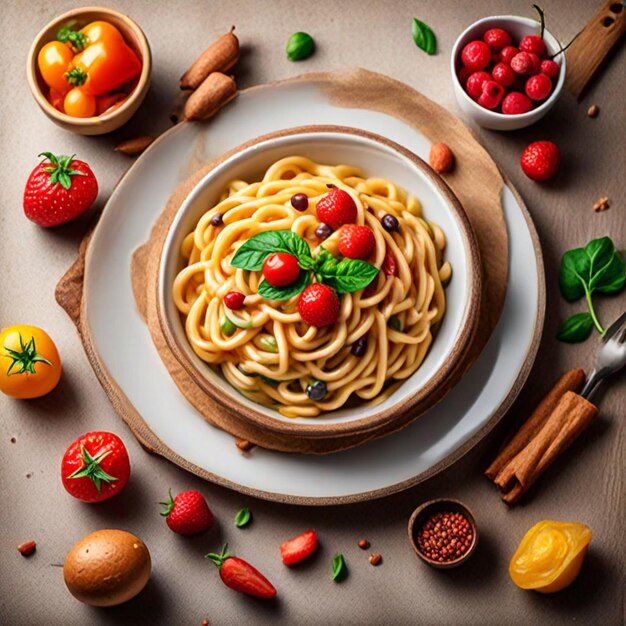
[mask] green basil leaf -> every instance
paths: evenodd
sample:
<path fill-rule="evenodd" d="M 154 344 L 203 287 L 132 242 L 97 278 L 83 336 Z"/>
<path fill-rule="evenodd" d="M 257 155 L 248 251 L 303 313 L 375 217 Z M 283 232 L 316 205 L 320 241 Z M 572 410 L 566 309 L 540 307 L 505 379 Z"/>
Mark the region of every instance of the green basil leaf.
<path fill-rule="evenodd" d="M 562 258 L 559 279 L 559 284 L 562 295 L 567 301 L 572 302 L 579 299 L 585 295 L 586 278 L 589 274 L 589 258 L 582 247 L 565 252 Z"/>
<path fill-rule="evenodd" d="M 347 567 L 343 555 L 339 553 L 333 557 L 332 566 L 332 575 L 331 579 L 335 581 L 341 581 L 346 577 L 347 573 Z"/>
<path fill-rule="evenodd" d="M 428 54 L 431 55 L 435 54 L 437 45 L 436 38 L 431 28 L 426 24 L 414 17 L 412 27 L 412 33 L 413 39 L 418 48 L 424 51 Z"/>
<path fill-rule="evenodd" d="M 296 32 L 289 37 L 286 48 L 286 53 L 289 60 L 294 61 L 304 60 L 312 55 L 315 49 L 315 43 L 312 37 L 308 33 L 302 32 Z"/>
<path fill-rule="evenodd" d="M 249 507 L 245 507 L 238 511 L 235 517 L 235 524 L 238 528 L 242 528 L 246 526 L 250 523 L 251 519 L 251 513 Z"/>
<path fill-rule="evenodd" d="M 282 287 L 275 287 L 271 285 L 265 280 L 262 281 L 259 286 L 258 292 L 264 299 L 280 301 L 287 300 L 303 291 L 309 283 L 310 275 L 308 271 L 301 271 L 298 279 L 289 285 Z"/>
<path fill-rule="evenodd" d="M 292 231 L 284 230 L 282 231 L 265 231 L 252 237 L 239 247 L 230 262 L 231 266 L 252 271 L 258 271 L 262 269 L 264 261 L 269 254 L 277 252 L 284 252 L 295 255 L 300 264 L 304 258 L 312 259 L 308 243 L 301 237 Z M 307 259 L 306 265 L 311 263 Z"/>
<path fill-rule="evenodd" d="M 589 290 L 592 292 L 596 290 L 606 293 L 613 293 L 620 290 L 623 286 L 626 279 L 626 274 L 624 261 L 616 250 L 613 243 L 609 237 L 604 237 L 599 239 L 593 240 L 585 246 L 585 251 L 590 260 L 589 279 Z"/>
<path fill-rule="evenodd" d="M 323 282 L 329 285 L 339 293 L 351 293 L 367 287 L 377 275 L 379 270 L 374 266 L 364 261 L 355 259 L 344 259 L 334 265 L 329 262 L 324 263 L 318 270 Z"/>
<path fill-rule="evenodd" d="M 571 343 L 578 343 L 586 340 L 592 332 L 594 324 L 590 313 L 585 312 L 573 315 L 562 323 L 557 334 L 557 339 L 564 342 Z"/>
<path fill-rule="evenodd" d="M 596 290 L 602 293 L 616 293 L 622 290 L 626 282 L 626 267 L 624 261 L 619 252 L 615 251 L 610 261 L 601 272 L 599 272 L 595 281 L 592 280 L 592 290 Z"/>
<path fill-rule="evenodd" d="M 402 332 L 402 324 L 399 317 L 393 315 L 389 318 L 388 322 L 388 326 L 394 330 Z"/>

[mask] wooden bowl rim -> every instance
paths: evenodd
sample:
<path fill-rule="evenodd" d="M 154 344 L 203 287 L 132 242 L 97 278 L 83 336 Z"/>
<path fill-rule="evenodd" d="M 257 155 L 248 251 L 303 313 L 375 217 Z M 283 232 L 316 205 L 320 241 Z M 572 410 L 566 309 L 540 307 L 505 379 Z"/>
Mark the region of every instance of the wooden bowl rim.
<path fill-rule="evenodd" d="M 215 402 L 231 413 L 241 415 L 260 428 L 283 435 L 312 437 L 317 438 L 340 437 L 376 431 L 410 411 L 414 414 L 400 426 L 405 426 L 429 409 L 434 402 L 428 403 L 428 397 L 441 385 L 445 385 L 461 359 L 469 351 L 479 324 L 483 282 L 483 276 L 477 240 L 468 217 L 460 202 L 442 178 L 425 162 L 412 152 L 393 141 L 374 133 L 360 129 L 337 125 L 310 125 L 290 128 L 272 132 L 246 142 L 227 152 L 214 162 L 215 166 L 246 149 L 269 140 L 306 133 L 335 133 L 363 137 L 391 148 L 411 161 L 430 179 L 447 201 L 450 210 L 454 211 L 466 247 L 469 266 L 468 294 L 466 300 L 466 311 L 461 329 L 444 363 L 422 387 L 412 396 L 383 411 L 374 412 L 367 417 L 334 424 L 315 424 L 315 418 L 310 418 L 310 423 L 288 422 L 270 417 L 219 392 L 193 360 L 189 358 L 173 331 L 171 322 L 163 310 L 159 281 L 155 284 L 157 314 L 165 341 L 178 362 L 197 385 Z M 165 247 L 166 235 L 159 251 L 159 275 L 161 274 L 166 253 Z M 188 194 L 192 193 L 211 172 L 207 172 Z M 174 221 L 175 217 L 168 228 L 168 236 Z M 441 400 L 441 393 L 435 401 Z"/>
<path fill-rule="evenodd" d="M 36 101 L 46 114 L 59 124 L 66 127 L 73 127 L 77 129 L 95 128 L 111 123 L 139 105 L 145 96 L 146 88 L 150 78 L 152 64 L 150 47 L 144 32 L 141 28 L 132 18 L 115 10 L 103 7 L 87 6 L 69 10 L 49 22 L 39 31 L 30 47 L 27 60 L 27 78 L 30 89 Z M 121 21 L 133 33 L 137 40 L 142 62 L 142 70 L 137 84 L 124 104 L 111 113 L 87 118 L 74 117 L 61 112 L 49 103 L 39 86 L 38 79 L 37 56 L 41 47 L 52 40 L 46 40 L 46 34 L 50 29 L 60 27 L 62 23 L 88 13 L 102 14 L 101 19 L 106 20 L 107 16 L 112 16 Z"/>
<path fill-rule="evenodd" d="M 465 562 L 473 553 L 477 546 L 479 533 L 477 524 L 474 516 L 469 508 L 464 503 L 459 500 L 451 498 L 437 498 L 425 502 L 416 508 L 409 519 L 407 528 L 409 541 L 414 551 L 424 562 L 433 567 L 439 569 L 450 569 L 458 566 Z M 436 509 L 443 509 L 449 506 L 451 510 L 459 512 L 468 519 L 473 531 L 473 538 L 472 543 L 466 552 L 460 557 L 452 561 L 444 562 L 439 562 L 431 559 L 421 552 L 415 541 L 415 527 L 419 518 L 428 514 L 429 510 L 436 514 Z"/>

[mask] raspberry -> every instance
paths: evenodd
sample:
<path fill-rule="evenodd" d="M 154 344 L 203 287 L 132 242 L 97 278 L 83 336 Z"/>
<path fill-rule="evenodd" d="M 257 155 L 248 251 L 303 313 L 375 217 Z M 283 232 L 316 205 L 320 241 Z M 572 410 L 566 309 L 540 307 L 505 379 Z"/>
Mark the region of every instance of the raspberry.
<path fill-rule="evenodd" d="M 506 95 L 502 102 L 502 113 L 509 115 L 515 115 L 525 113 L 531 110 L 533 106 L 531 100 L 524 94 L 516 91 L 512 91 Z"/>
<path fill-rule="evenodd" d="M 528 52 L 520 52 L 515 55 L 511 61 L 510 65 L 514 72 L 523 75 L 528 75 L 532 73 L 533 67 L 533 60 Z"/>
<path fill-rule="evenodd" d="M 521 156 L 520 162 L 522 169 L 527 176 L 533 180 L 538 181 L 545 181 L 554 177 L 558 171 L 560 163 L 560 153 L 558 147 L 553 142 L 547 141 L 538 141 L 530 144 L 523 152 Z"/>
<path fill-rule="evenodd" d="M 491 76 L 487 72 L 483 71 L 478 71 L 471 74 L 467 80 L 466 85 L 466 90 L 472 99 L 477 100 L 482 93 L 482 87 L 485 81 L 491 80 Z"/>
<path fill-rule="evenodd" d="M 519 47 L 521 51 L 537 54 L 539 56 L 545 55 L 546 51 L 546 46 L 544 40 L 538 35 L 527 35 L 520 40 Z"/>
<path fill-rule="evenodd" d="M 349 223 L 355 223 L 357 216 L 357 207 L 352 197 L 345 190 L 334 187 L 318 201 L 316 207 L 316 214 L 320 221 L 328 225 L 333 229 L 337 229 L 344 224 Z"/>
<path fill-rule="evenodd" d="M 537 54 L 533 53 L 528 53 L 531 59 L 531 75 L 532 75 L 540 73 L 541 69 L 541 60 Z"/>
<path fill-rule="evenodd" d="M 327 326 L 335 323 L 339 316 L 340 308 L 340 301 L 335 291 L 330 287 L 321 283 L 313 283 L 304 289 L 298 300 L 297 309 L 303 321 L 309 325 L 319 327 Z"/>
<path fill-rule="evenodd" d="M 472 73 L 472 70 L 464 66 L 459 69 L 458 74 L 458 79 L 461 85 L 466 85 L 467 80 Z"/>
<path fill-rule="evenodd" d="M 484 42 L 493 50 L 500 50 L 506 46 L 511 46 L 511 38 L 508 32 L 500 28 L 493 28 L 486 31 L 483 37 Z"/>
<path fill-rule="evenodd" d="M 519 52 L 517 48 L 509 45 L 504 47 L 499 54 L 499 62 L 506 63 L 504 64 L 510 65 L 511 61 Z"/>
<path fill-rule="evenodd" d="M 515 74 L 511 68 L 504 63 L 499 63 L 492 69 L 492 74 L 493 80 L 506 87 L 512 85 L 515 80 Z"/>
<path fill-rule="evenodd" d="M 489 80 L 483 84 L 482 93 L 477 102 L 482 106 L 488 109 L 495 109 L 500 103 L 505 93 L 504 87 L 495 81 Z"/>
<path fill-rule="evenodd" d="M 348 224 L 341 227 L 339 234 L 339 238 L 338 247 L 341 254 L 345 257 L 352 259 L 367 259 L 374 251 L 376 243 L 375 237 L 373 232 L 369 226 L 352 224 Z"/>
<path fill-rule="evenodd" d="M 553 79 L 557 78 L 560 70 L 559 65 L 555 61 L 551 60 L 542 60 L 540 68 L 541 73 L 546 74 L 549 78 Z"/>
<path fill-rule="evenodd" d="M 525 88 L 526 95 L 531 99 L 537 101 L 543 100 L 548 97 L 548 96 L 552 90 L 552 81 L 546 74 L 538 74 L 529 78 L 526 83 Z"/>
<path fill-rule="evenodd" d="M 463 48 L 461 56 L 462 61 L 465 66 L 473 70 L 482 70 L 491 62 L 491 49 L 482 41 L 476 40 L 469 43 Z"/>

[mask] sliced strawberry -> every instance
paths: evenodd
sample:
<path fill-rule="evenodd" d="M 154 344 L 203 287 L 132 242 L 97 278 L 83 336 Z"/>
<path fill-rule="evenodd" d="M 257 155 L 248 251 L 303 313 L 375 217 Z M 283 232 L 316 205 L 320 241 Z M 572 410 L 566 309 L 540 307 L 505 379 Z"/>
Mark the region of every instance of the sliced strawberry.
<path fill-rule="evenodd" d="M 315 530 L 311 529 L 294 538 L 283 543 L 280 547 L 281 557 L 284 564 L 289 566 L 297 563 L 309 556 L 314 552 L 317 546 L 317 536 Z"/>
<path fill-rule="evenodd" d="M 338 247 L 341 254 L 346 258 L 363 260 L 368 258 L 374 251 L 376 243 L 375 237 L 373 232 L 369 226 L 352 224 L 347 224 L 342 226 L 339 232 L 339 240 Z"/>

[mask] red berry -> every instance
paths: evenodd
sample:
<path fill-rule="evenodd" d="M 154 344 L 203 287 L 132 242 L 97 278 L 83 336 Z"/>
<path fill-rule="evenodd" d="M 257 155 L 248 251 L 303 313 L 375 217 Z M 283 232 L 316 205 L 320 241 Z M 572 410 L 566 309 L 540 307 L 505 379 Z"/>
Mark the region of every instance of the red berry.
<path fill-rule="evenodd" d="M 23 197 L 23 210 L 28 219 L 43 227 L 52 227 L 68 222 L 85 212 L 94 202 L 98 193 L 98 185 L 94 174 L 86 163 L 68 156 L 55 155 L 49 152 L 45 152 L 40 155 L 47 158 L 30 173 L 25 187 Z"/>
<path fill-rule="evenodd" d="M 505 93 L 504 87 L 495 81 L 489 80 L 484 83 L 482 93 L 477 102 L 482 106 L 488 109 L 495 109 L 500 103 Z"/>
<path fill-rule="evenodd" d="M 166 517 L 166 523 L 173 532 L 183 535 L 193 535 L 206 531 L 213 525 L 214 517 L 203 495 L 197 491 L 193 490 L 189 490 L 180 493 L 173 498 L 170 491 L 169 501 L 159 503 L 166 507 L 160 514 Z"/>
<path fill-rule="evenodd" d="M 340 309 L 340 301 L 338 296 L 332 288 L 322 283 L 313 283 L 303 290 L 298 300 L 297 307 L 299 313 L 303 321 L 312 326 L 321 327 L 334 324 L 338 320 Z"/>
<path fill-rule="evenodd" d="M 540 73 L 541 69 L 541 60 L 537 54 L 533 53 L 528 53 L 530 57 L 531 61 L 531 75 L 537 74 Z"/>
<path fill-rule="evenodd" d="M 339 238 L 338 247 L 341 254 L 345 257 L 352 259 L 367 259 L 374 251 L 376 242 L 373 231 L 367 226 L 361 225 L 349 224 L 341 227 L 339 234 Z"/>
<path fill-rule="evenodd" d="M 540 71 L 544 74 L 553 79 L 557 78 L 560 70 L 559 65 L 555 61 L 546 59 L 541 62 Z"/>
<path fill-rule="evenodd" d="M 280 547 L 281 557 L 284 564 L 289 566 L 301 561 L 314 552 L 317 546 L 317 536 L 315 530 L 311 529 L 294 538 L 283 543 Z"/>
<path fill-rule="evenodd" d="M 543 56 L 546 52 L 546 46 L 544 40 L 538 35 L 527 35 L 522 38 L 519 44 L 520 51 L 523 51 L 536 54 L 539 56 Z"/>
<path fill-rule="evenodd" d="M 279 252 L 270 254 L 264 262 L 262 271 L 265 278 L 269 284 L 275 287 L 281 287 L 286 286 L 294 282 L 298 277 L 300 273 L 300 269 L 297 259 L 293 254 Z"/>
<path fill-rule="evenodd" d="M 503 63 L 499 63 L 492 69 L 492 74 L 493 80 L 506 87 L 512 85 L 515 80 L 515 74 L 508 64 Z"/>
<path fill-rule="evenodd" d="M 515 115 L 525 113 L 531 110 L 533 106 L 531 101 L 527 96 L 520 92 L 514 91 L 506 95 L 502 102 L 502 113 L 509 115 Z"/>
<path fill-rule="evenodd" d="M 469 43 L 463 48 L 461 56 L 462 61 L 465 66 L 473 70 L 480 70 L 485 68 L 491 62 L 491 51 L 488 45 L 482 41 L 475 40 Z"/>
<path fill-rule="evenodd" d="M 529 78 L 526 83 L 525 88 L 526 95 L 531 99 L 537 101 L 543 100 L 549 95 L 552 90 L 552 81 L 546 74 L 538 74 Z"/>
<path fill-rule="evenodd" d="M 347 223 L 355 223 L 357 216 L 357 208 L 352 196 L 345 191 L 341 189 L 334 187 L 317 202 L 316 209 L 317 216 L 321 222 L 326 224 L 335 230 Z"/>
<path fill-rule="evenodd" d="M 227 293 L 224 297 L 224 302 L 227 307 L 232 310 L 237 310 L 242 308 L 244 304 L 245 296 L 242 292 L 232 291 Z"/>
<path fill-rule="evenodd" d="M 554 177 L 559 169 L 560 161 L 560 153 L 558 147 L 553 142 L 547 141 L 538 141 L 530 144 L 522 153 L 520 162 L 523 172 L 530 178 L 536 181 L 545 181 Z"/>
<path fill-rule="evenodd" d="M 486 31 L 483 37 L 484 42 L 493 50 L 499 50 L 511 44 L 511 38 L 508 32 L 500 28 L 493 28 Z"/>
<path fill-rule="evenodd" d="M 394 254 L 387 247 L 384 259 L 381 268 L 385 275 L 390 276 L 398 276 L 399 273 L 397 260 Z"/>
<path fill-rule="evenodd" d="M 527 75 L 532 73 L 533 65 L 533 60 L 529 53 L 525 52 L 520 52 L 513 57 L 510 64 L 513 71 L 519 74 L 523 75 Z"/>
<path fill-rule="evenodd" d="M 491 80 L 491 77 L 489 73 L 485 71 L 478 71 L 471 74 L 467 80 L 466 85 L 466 90 L 472 99 L 477 100 L 482 93 L 483 84 L 487 81 Z"/>
<path fill-rule="evenodd" d="M 472 70 L 464 66 L 463 66 L 459 69 L 458 74 L 458 79 L 461 84 L 461 85 L 465 85 L 467 81 L 467 80 L 472 73 Z"/>
<path fill-rule="evenodd" d="M 499 52 L 499 61 L 508 65 L 510 65 L 511 61 L 519 52 L 517 48 L 513 46 L 506 46 Z"/>

